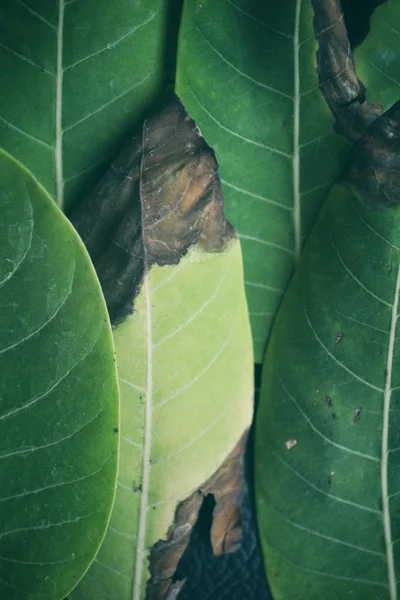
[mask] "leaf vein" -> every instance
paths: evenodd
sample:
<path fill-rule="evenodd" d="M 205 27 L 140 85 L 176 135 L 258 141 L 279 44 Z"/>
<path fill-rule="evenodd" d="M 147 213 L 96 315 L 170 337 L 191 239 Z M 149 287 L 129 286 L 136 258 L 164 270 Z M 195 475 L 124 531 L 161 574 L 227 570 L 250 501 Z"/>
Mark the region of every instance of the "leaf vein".
<path fill-rule="evenodd" d="M 268 90 L 276 94 L 286 98 L 292 101 L 293 100 L 292 96 L 265 84 L 255 79 L 242 71 L 232 63 L 225 58 L 211 43 L 207 38 L 203 32 L 194 21 L 194 25 L 201 35 L 205 41 L 218 57 L 226 64 L 235 71 L 241 76 L 251 81 L 255 84 L 260 87 Z"/>
<path fill-rule="evenodd" d="M 84 62 L 106 51 L 113 49 L 117 46 L 123 41 L 134 33 L 138 30 L 152 21 L 159 13 L 159 11 L 155 12 L 151 12 L 150 17 L 138 25 L 137 25 L 121 37 L 110 43 L 101 49 L 88 55 L 69 65 L 64 68 L 64 72 L 74 68 Z"/>
<path fill-rule="evenodd" d="M 339 252 L 330 233 L 330 240 L 333 248 L 341 264 L 345 270 L 358 285 L 366 292 L 371 296 L 383 304 L 392 309 L 392 305 L 378 296 L 364 285 L 356 276 L 347 265 L 346 265 Z"/>
<path fill-rule="evenodd" d="M 21 266 L 25 260 L 32 246 L 33 234 L 34 225 L 33 212 L 32 204 L 29 202 L 30 211 L 30 215 L 29 224 L 31 225 L 28 245 L 20 259 L 15 263 L 12 269 L 0 282 L 0 288 L 8 281 L 11 279 Z"/>
<path fill-rule="evenodd" d="M 284 252 L 289 254 L 289 255 L 293 256 L 293 250 L 290 249 L 278 244 L 253 236 L 251 236 L 239 233 L 239 238 L 242 239 L 255 242 L 261 244 L 265 245 L 270 247 Z"/>
<path fill-rule="evenodd" d="M 63 133 L 68 132 L 85 121 L 99 113 L 112 104 L 126 95 L 134 89 L 141 85 L 153 75 L 153 72 L 145 74 L 147 75 L 141 80 L 133 85 L 129 88 L 113 98 L 94 111 L 86 115 L 79 120 L 74 123 L 63 129 Z"/>
<path fill-rule="evenodd" d="M 272 205 L 290 212 L 292 211 L 292 207 L 290 207 L 265 197 L 261 195 L 256 194 L 244 189 L 237 186 L 221 178 L 220 180 L 222 184 L 248 196 Z"/>
<path fill-rule="evenodd" d="M 17 347 L 23 343 L 27 341 L 39 333 L 56 318 L 57 315 L 66 303 L 72 292 L 73 281 L 75 269 L 75 261 L 71 280 L 69 289 L 66 295 L 62 299 L 62 300 L 50 317 L 45 321 L 37 328 L 21 339 L 5 348 L 0 349 L 0 355 L 1 355 Z"/>
<path fill-rule="evenodd" d="M 378 387 L 367 381 L 358 375 L 337 359 L 328 349 L 319 337 L 315 329 L 312 324 L 305 306 L 304 304 L 303 309 L 308 325 L 315 338 L 321 347 L 326 353 L 339 367 L 343 369 L 351 375 L 354 379 L 378 392 L 383 393 L 384 391 L 383 389 Z"/>
<path fill-rule="evenodd" d="M 264 144 L 245 137 L 238 133 L 233 131 L 225 126 L 221 123 L 202 105 L 194 91 L 190 83 L 189 79 L 187 79 L 187 83 L 191 93 L 202 110 L 206 113 L 209 118 L 215 122 L 218 127 L 235 137 L 236 137 L 247 143 L 257 146 L 276 154 L 283 156 L 288 159 L 292 160 L 292 155 L 285 152 Z"/>
<path fill-rule="evenodd" d="M 17 1 L 21 6 L 25 8 L 27 12 L 28 12 L 48 26 L 50 28 L 56 31 L 56 26 L 51 23 L 41 15 L 23 2 L 22 0 L 17 0 Z"/>
<path fill-rule="evenodd" d="M 55 77 L 55 74 L 47 69 L 46 69 L 34 61 L 12 49 L 3 43 L 0 42 L 0 47 L 1 47 L 21 60 L 40 70 L 40 71 Z"/>
<path fill-rule="evenodd" d="M 318 435 L 327 443 L 339 449 L 354 455 L 359 456 L 363 458 L 377 462 L 380 462 L 380 458 L 357 451 L 350 448 L 337 443 L 332 440 L 326 436 L 316 427 L 308 416 L 305 412 L 301 407 L 294 397 L 289 391 L 285 385 L 279 374 L 277 374 L 278 379 L 287 397 L 291 400 L 305 420 L 309 425 L 314 432 Z"/>
<path fill-rule="evenodd" d="M 81 362 L 87 358 L 94 349 L 96 345 L 99 338 L 97 338 L 92 346 L 86 354 L 85 354 L 68 370 L 49 388 L 44 392 L 28 400 L 25 404 L 20 407 L 14 408 L 6 412 L 0 416 L 0 421 L 3 421 L 21 412 L 26 410 L 32 406 L 36 404 L 41 400 L 49 395 L 53 391 L 54 391 L 63 380 L 70 375 L 70 374 Z"/>
<path fill-rule="evenodd" d="M 0 116 L 0 121 L 2 122 L 11 129 L 17 132 L 31 140 L 39 144 L 52 151 L 54 150 L 54 147 L 47 143 L 21 129 L 4 118 Z"/>
<path fill-rule="evenodd" d="M 341 539 L 326 535 L 322 533 L 300 524 L 294 521 L 288 517 L 276 508 L 269 503 L 268 507 L 278 514 L 281 518 L 294 527 L 307 533 L 338 544 L 343 545 L 359 552 L 362 552 L 381 557 L 385 558 L 385 554 L 382 552 L 376 551 L 360 546 L 345 541 Z"/>
<path fill-rule="evenodd" d="M 339 503 L 342 503 L 364 511 L 376 514 L 381 516 L 381 511 L 360 504 L 329 493 L 320 488 L 314 484 L 292 467 L 275 451 L 271 448 L 272 454 L 297 477 L 306 483 L 309 487 L 313 489 L 319 493 Z"/>
<path fill-rule="evenodd" d="M 287 38 L 292 39 L 292 36 L 281 31 L 261 21 L 235 4 L 232 0 L 227 0 L 225 1 L 232 5 L 235 9 L 244 15 L 257 23 L 263 27 L 283 37 Z"/>
<path fill-rule="evenodd" d="M 230 333 L 210 362 L 205 366 L 205 368 L 186 384 L 169 396 L 164 400 L 154 405 L 154 409 L 158 408 L 164 405 L 188 389 L 203 377 L 214 364 L 222 354 L 225 349 L 229 343 L 235 332 L 238 325 L 238 313 L 237 311 L 235 324 L 232 328 Z"/>

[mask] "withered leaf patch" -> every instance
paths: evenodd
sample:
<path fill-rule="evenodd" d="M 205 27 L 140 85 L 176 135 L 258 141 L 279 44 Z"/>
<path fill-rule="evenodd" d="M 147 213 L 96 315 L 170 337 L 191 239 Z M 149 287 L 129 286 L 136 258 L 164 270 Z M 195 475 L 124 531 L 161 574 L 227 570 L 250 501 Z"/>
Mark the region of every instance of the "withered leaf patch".
<path fill-rule="evenodd" d="M 155 262 L 160 265 L 177 264 L 191 246 L 196 244 L 208 252 L 222 251 L 235 232 L 224 216 L 217 161 L 214 154 L 176 96 L 172 96 L 171 101 L 161 112 L 146 120 L 141 128 L 117 157 L 86 201 L 75 209 L 70 219 L 86 245 L 100 280 L 112 323 L 119 324 L 130 312 L 144 275 Z"/>
<path fill-rule="evenodd" d="M 214 475 L 210 478 L 186 499 L 176 507 L 174 522 L 170 527 L 166 539 L 155 544 L 151 550 L 149 561 L 151 577 L 147 585 L 146 600 L 165 600 L 176 597 L 172 594 L 183 587 L 185 581 L 174 581 L 174 576 L 180 560 L 189 543 L 192 532 L 198 518 L 204 500 L 209 496 L 213 496 L 215 503 L 213 511 L 210 535 L 213 552 L 215 556 L 234 552 L 239 548 L 241 539 L 241 504 L 244 488 L 244 455 L 248 432 L 245 432 L 239 442 Z"/>
<path fill-rule="evenodd" d="M 217 160 L 178 98 L 174 96 L 161 112 L 146 120 L 140 130 L 116 158 L 97 186 L 83 204 L 77 208 L 71 218 L 89 251 L 102 286 L 112 323 L 118 326 L 132 310 L 134 301 L 140 290 L 143 279 L 153 265 L 177 265 L 193 245 L 206 253 L 224 251 L 236 234 L 224 215 Z M 213 496 L 215 503 L 211 533 L 212 545 L 215 555 L 232 552 L 239 547 L 241 528 L 240 504 L 243 488 L 243 454 L 247 432 L 233 451 L 214 475 L 202 483 L 217 466 L 212 456 L 212 469 L 201 476 L 190 489 L 181 494 L 180 500 L 190 493 L 189 497 L 178 504 L 165 541 L 159 541 L 151 548 L 150 563 L 150 579 L 147 589 L 147 597 L 156 600 L 176 598 L 185 581 L 172 581 L 176 568 L 188 544 L 205 497 Z M 149 500 L 146 485 L 138 486 L 135 478 L 134 492 Z M 151 543 L 165 535 L 177 501 L 174 501 L 169 519 L 164 529 L 153 538 Z M 249 424 L 250 409 L 239 434 L 234 438 L 235 442 Z M 241 287 L 244 314 L 247 318 L 243 288 Z M 171 477 L 172 481 L 179 480 L 179 474 L 175 470 Z M 134 585 L 141 585 L 139 577 L 134 580 Z M 224 455 L 234 446 L 231 441 Z M 246 330 L 250 349 L 250 332 Z M 237 272 L 241 275 L 241 261 Z M 125 330 L 122 326 L 115 335 Z"/>
<path fill-rule="evenodd" d="M 365 131 L 368 126 L 381 114 L 383 109 L 381 105 L 367 102 L 365 98 L 365 88 L 358 78 L 356 72 L 353 57 L 339 0 L 312 0 L 314 11 L 314 27 L 319 45 L 317 53 L 317 63 L 320 85 L 326 101 L 336 120 L 335 129 L 350 141 L 356 141 Z"/>
<path fill-rule="evenodd" d="M 400 195 L 400 100 L 375 121 L 368 129 L 364 135 L 356 144 L 352 150 L 348 167 L 343 177 L 344 182 L 351 186 L 356 196 L 363 202 L 372 207 L 399 205 Z"/>

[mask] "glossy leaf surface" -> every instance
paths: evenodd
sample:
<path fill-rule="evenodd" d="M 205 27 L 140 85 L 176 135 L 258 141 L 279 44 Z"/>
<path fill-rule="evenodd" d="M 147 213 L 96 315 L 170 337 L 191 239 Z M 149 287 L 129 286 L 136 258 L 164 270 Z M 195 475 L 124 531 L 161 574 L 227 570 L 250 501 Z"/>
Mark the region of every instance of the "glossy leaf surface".
<path fill-rule="evenodd" d="M 399 467 L 400 429 L 399 392 L 400 388 L 399 329 L 400 271 L 399 208 L 371 208 L 360 203 L 344 185 L 337 185 L 330 194 L 306 246 L 300 265 L 280 308 L 265 361 L 256 432 L 256 494 L 259 526 L 269 580 L 275 600 L 311 598 L 333 599 L 351 597 L 355 600 L 396 599 L 400 566 L 400 484 Z"/>
<path fill-rule="evenodd" d="M 122 401 L 120 468 L 116 502 L 107 535 L 93 566 L 72 596 L 73 600 L 85 600 L 91 597 L 110 600 L 138 600 L 144 596 L 148 575 L 148 557 L 152 546 L 160 540 L 165 540 L 173 523 L 178 504 L 197 493 L 203 483 L 214 474 L 238 443 L 251 422 L 253 398 L 253 354 L 244 288 L 240 243 L 224 215 L 215 157 L 179 101 L 175 98 L 161 112 L 145 122 L 142 129 L 117 159 L 76 217 L 76 224 L 94 259 L 110 310 L 116 319 L 115 340 Z M 188 517 L 176 531 L 176 537 L 189 537 L 191 526 Z M 155 582 L 148 598 L 157 598 Z"/>
<path fill-rule="evenodd" d="M 95 556 L 106 530 L 114 497 L 117 466 L 118 394 L 111 331 L 101 290 L 86 250 L 71 226 L 44 190 L 21 165 L 1 151 L 0 156 L 0 457 L 0 597 L 15 600 L 35 597 L 44 600 L 62 600 L 82 576 Z"/>
<path fill-rule="evenodd" d="M 168 3 L 163 0 L 152 0 L 144 2 L 118 0 L 112 4 L 93 0 L 83 2 L 59 0 L 53 2 L 4 0 L 2 4 L 2 16 L 0 28 L 0 138 L 3 146 L 25 164 L 48 190 L 59 206 L 67 208 L 91 188 L 133 127 L 139 122 L 161 89 L 163 74 L 164 29 Z"/>
<path fill-rule="evenodd" d="M 184 5 L 178 54 L 177 92 L 218 157 L 227 215 L 238 231 L 242 243 L 246 289 L 252 327 L 256 362 L 261 362 L 271 324 L 303 243 L 309 232 L 323 199 L 342 168 L 347 146 L 333 131 L 333 120 L 318 86 L 316 58 L 317 45 L 313 28 L 312 2 L 285 0 L 277 3 L 240 0 L 226 0 L 222 2 L 187 0 Z"/>

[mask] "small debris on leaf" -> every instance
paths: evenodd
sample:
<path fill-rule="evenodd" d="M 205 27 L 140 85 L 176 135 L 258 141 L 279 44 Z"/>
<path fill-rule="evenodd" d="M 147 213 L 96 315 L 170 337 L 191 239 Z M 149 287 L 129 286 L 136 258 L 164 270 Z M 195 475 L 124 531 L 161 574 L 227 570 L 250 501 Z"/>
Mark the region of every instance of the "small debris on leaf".
<path fill-rule="evenodd" d="M 285 442 L 286 449 L 290 451 L 291 449 L 297 445 L 298 441 L 294 439 L 290 439 Z"/>
<path fill-rule="evenodd" d="M 328 480 L 328 484 L 331 484 L 332 482 L 332 478 L 335 473 L 336 472 L 332 471 L 329 473 Z"/>
<path fill-rule="evenodd" d="M 354 425 L 356 421 L 360 419 L 361 411 L 362 413 L 362 408 L 360 407 L 355 409 L 355 413 L 353 418 L 351 422 L 351 425 Z"/>
<path fill-rule="evenodd" d="M 334 343 L 337 344 L 341 342 L 344 336 L 344 333 L 340 332 L 341 333 L 338 333 L 335 337 Z"/>
<path fill-rule="evenodd" d="M 332 400 L 330 396 L 326 395 L 325 400 L 326 405 L 329 407 L 333 406 L 332 405 Z"/>

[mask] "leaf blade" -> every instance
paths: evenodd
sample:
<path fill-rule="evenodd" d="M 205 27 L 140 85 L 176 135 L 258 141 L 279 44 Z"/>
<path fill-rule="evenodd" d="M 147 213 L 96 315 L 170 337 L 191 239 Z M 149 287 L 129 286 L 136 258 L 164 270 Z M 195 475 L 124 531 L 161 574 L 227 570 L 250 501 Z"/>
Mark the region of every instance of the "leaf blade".
<path fill-rule="evenodd" d="M 148 575 L 147 554 L 156 542 L 167 537 L 178 506 L 199 489 L 221 465 L 236 445 L 251 421 L 253 385 L 253 360 L 244 289 L 240 244 L 224 216 L 215 157 L 178 100 L 174 99 L 162 112 L 146 122 L 130 148 L 125 150 L 75 220 L 94 257 L 100 247 L 107 249 L 94 259 L 117 324 L 114 334 L 121 387 L 122 409 L 122 444 L 119 487 L 110 527 L 96 562 L 72 596 L 77 599 L 104 593 L 119 599 L 145 597 Z M 112 234 L 112 246 L 123 249 L 121 270 L 108 277 L 110 257 L 114 255 L 102 238 L 96 241 L 96 224 L 104 219 Z M 136 280 L 133 286 L 129 283 L 115 311 L 115 301 L 127 273 Z M 191 524 L 187 521 L 176 535 L 190 532 Z M 119 186 L 115 184 L 115 172 L 125 174 Z M 87 225 L 86 215 L 95 214 L 95 224 Z M 108 196 L 108 189 L 117 190 L 116 198 Z M 134 308 L 127 309 L 126 299 Z"/>
<path fill-rule="evenodd" d="M 296 257 L 312 225 L 321 203 L 341 169 L 347 146 L 333 131 L 333 120 L 318 87 L 315 59 L 316 45 L 312 23 L 313 15 L 311 3 L 283 2 L 278 6 L 261 8 L 255 3 L 249 8 L 248 4 L 228 1 L 219 4 L 185 2 L 178 52 L 177 91 L 216 152 L 218 157 L 228 218 L 238 230 L 243 246 L 246 290 L 251 316 L 256 362 L 260 362 L 273 318 L 292 271 Z M 230 36 L 219 24 L 229 24 Z M 317 158 L 320 169 L 313 168 Z"/>
<path fill-rule="evenodd" d="M 53 7 L 44 7 L 42 2 L 5 2 L 5 26 L 0 33 L 0 55 L 4 64 L 1 79 L 2 87 L 9 91 L 0 98 L 1 113 L 0 128 L 3 145 L 29 167 L 61 207 L 71 207 L 75 197 L 90 189 L 119 147 L 127 131 L 135 126 L 160 92 L 163 78 L 162 50 L 167 4 L 156 0 L 149 5 L 127 5 L 122 0 L 110 10 L 93 3 L 66 2 L 58 0 Z M 23 94 L 26 88 L 33 90 L 34 104 Z M 129 55 L 137 57 L 134 68 L 128 59 Z"/>
<path fill-rule="evenodd" d="M 35 593 L 44 598 L 63 598 L 83 575 L 94 557 L 105 533 L 113 501 L 117 463 L 117 440 L 113 427 L 118 425 L 118 393 L 110 329 L 100 289 L 86 252 L 73 230 L 44 191 L 24 168 L 1 150 L 0 157 L 1 180 L 0 199 L 2 210 L 1 262 L 2 282 L 0 289 L 2 309 L 1 315 L 0 368 L 2 373 L 0 426 L 1 432 L 0 456 L 2 461 L 0 561 L 2 595 L 11 599 Z M 81 398 L 92 398 L 82 409 Z"/>
<path fill-rule="evenodd" d="M 395 543 L 398 538 L 396 493 L 399 485 L 395 452 L 398 445 L 396 395 L 399 376 L 395 347 L 399 339 L 397 323 L 400 282 L 396 241 L 398 214 L 392 209 L 367 208 L 356 200 L 347 187 L 338 184 L 332 191 L 306 247 L 304 258 L 283 302 L 266 358 L 256 433 L 256 496 L 262 544 L 271 586 L 277 598 L 289 598 L 293 584 L 299 592 L 329 598 L 350 593 L 356 598 L 397 598 L 398 560 Z M 296 444 L 289 447 L 288 440 L 295 440 Z"/>

